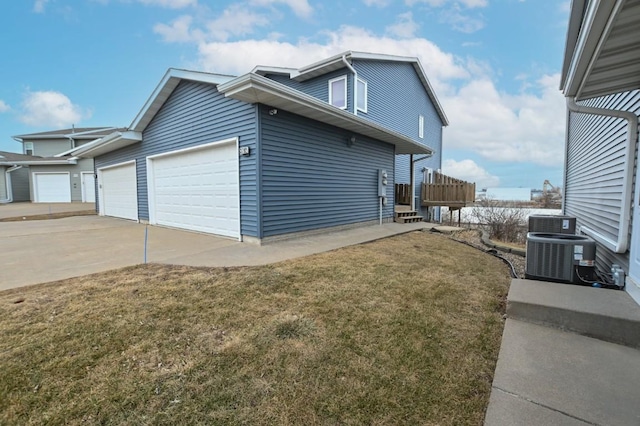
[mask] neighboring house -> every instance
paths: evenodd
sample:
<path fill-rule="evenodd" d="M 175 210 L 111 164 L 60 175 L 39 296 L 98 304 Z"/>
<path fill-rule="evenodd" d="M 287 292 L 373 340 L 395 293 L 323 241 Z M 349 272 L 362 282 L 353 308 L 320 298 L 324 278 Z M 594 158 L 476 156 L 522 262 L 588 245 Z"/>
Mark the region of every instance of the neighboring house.
<path fill-rule="evenodd" d="M 635 167 L 638 156 L 638 116 L 640 112 L 640 0 L 595 1 L 573 0 L 572 5 L 562 75 L 561 88 L 567 98 L 568 113 L 563 213 L 577 217 L 577 225 L 581 232 L 592 237 L 597 243 L 597 266 L 607 273 L 613 263 L 620 265 L 626 273 L 626 291 L 640 304 L 640 219 L 639 168 Z"/>
<path fill-rule="evenodd" d="M 95 173 L 92 159 L 80 159 L 69 156 L 70 151 L 111 133 L 117 128 L 111 127 L 101 127 L 99 128 L 74 128 L 14 136 L 14 139 L 22 144 L 24 156 L 12 164 L 9 160 L 6 164 L 22 166 L 21 172 L 12 172 L 11 179 L 14 186 L 13 195 L 13 201 L 52 202 L 95 202 Z M 25 186 L 29 189 L 26 193 L 19 189 Z"/>
<path fill-rule="evenodd" d="M 432 157 L 424 163 L 439 169 L 442 128 L 448 122 L 419 62 L 416 58 L 348 52 L 300 69 L 257 67 L 250 73 L 237 77 L 182 70 L 170 69 L 127 130 L 117 132 L 72 151 L 73 156 L 94 157 L 98 184 L 98 210 L 100 214 L 233 237 L 242 240 L 261 241 L 288 234 L 391 220 L 394 214 L 394 183 L 408 179 L 407 156 L 415 154 Z M 380 170 L 387 171 L 386 185 L 380 183 Z"/>

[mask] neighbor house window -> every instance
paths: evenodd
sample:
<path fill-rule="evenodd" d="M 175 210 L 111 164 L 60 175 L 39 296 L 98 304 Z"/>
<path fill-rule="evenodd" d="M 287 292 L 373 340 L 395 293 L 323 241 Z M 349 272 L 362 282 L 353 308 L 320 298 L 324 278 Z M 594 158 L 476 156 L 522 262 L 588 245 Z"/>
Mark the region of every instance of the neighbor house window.
<path fill-rule="evenodd" d="M 367 96 L 368 98 L 367 90 L 368 86 L 366 81 L 359 78 L 357 80 L 357 109 L 365 113 L 367 112 Z"/>
<path fill-rule="evenodd" d="M 424 138 L 424 118 L 421 114 L 419 117 L 419 138 Z"/>
<path fill-rule="evenodd" d="M 340 77 L 329 80 L 329 103 L 332 105 L 342 109 L 346 109 L 347 105 L 347 79 L 345 75 Z"/>
<path fill-rule="evenodd" d="M 24 153 L 27 155 L 33 155 L 33 142 L 25 142 L 24 145 Z"/>

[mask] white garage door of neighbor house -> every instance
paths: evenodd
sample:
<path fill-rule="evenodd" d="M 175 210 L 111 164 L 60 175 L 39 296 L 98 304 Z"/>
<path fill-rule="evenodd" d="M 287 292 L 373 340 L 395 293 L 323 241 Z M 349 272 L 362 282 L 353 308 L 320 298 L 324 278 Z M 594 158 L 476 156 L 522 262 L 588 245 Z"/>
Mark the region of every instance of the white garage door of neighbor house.
<path fill-rule="evenodd" d="M 180 151 L 148 158 L 148 172 L 150 223 L 238 238 L 240 237 L 239 200 L 239 164 L 236 139 L 222 143 L 210 144 L 201 149 Z"/>
<path fill-rule="evenodd" d="M 62 173 L 33 173 L 34 189 L 34 196 L 35 202 L 71 202 L 70 175 L 69 173 L 64 172 Z"/>
<path fill-rule="evenodd" d="M 137 195 L 137 189 L 136 166 L 135 162 L 129 162 L 124 164 L 109 167 L 98 170 L 99 206 L 100 210 L 100 214 L 110 216 L 134 220 L 138 220 Z"/>

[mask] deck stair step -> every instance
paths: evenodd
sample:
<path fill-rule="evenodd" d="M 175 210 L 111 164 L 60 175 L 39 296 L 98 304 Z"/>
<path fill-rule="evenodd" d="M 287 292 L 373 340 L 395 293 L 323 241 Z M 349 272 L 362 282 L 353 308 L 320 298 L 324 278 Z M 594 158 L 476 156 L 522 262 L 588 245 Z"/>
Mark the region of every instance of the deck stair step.
<path fill-rule="evenodd" d="M 553 283 L 524 279 L 514 279 L 511 284 L 507 301 L 507 317 L 513 319 L 565 330 L 606 341 L 640 349 L 640 308 L 625 291 L 586 287 L 577 285 Z"/>
<path fill-rule="evenodd" d="M 402 223 L 412 223 L 424 221 L 422 217 L 418 215 L 416 211 L 407 210 L 405 211 L 396 211 L 395 216 L 395 222 Z"/>

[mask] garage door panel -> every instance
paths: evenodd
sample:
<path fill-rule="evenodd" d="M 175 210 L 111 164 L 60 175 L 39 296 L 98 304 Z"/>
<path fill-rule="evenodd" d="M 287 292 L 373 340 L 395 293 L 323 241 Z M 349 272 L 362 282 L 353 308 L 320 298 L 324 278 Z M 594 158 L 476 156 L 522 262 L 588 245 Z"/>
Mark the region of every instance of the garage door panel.
<path fill-rule="evenodd" d="M 116 217 L 134 220 L 138 220 L 137 201 L 136 166 L 134 163 L 118 166 L 101 170 L 101 202 L 100 200 L 101 211 L 103 215 Z"/>
<path fill-rule="evenodd" d="M 239 237 L 239 205 L 238 160 L 234 143 L 209 147 L 204 149 L 160 157 L 150 160 L 154 204 L 152 205 L 154 222 L 158 224 L 203 232 L 235 237 Z"/>
<path fill-rule="evenodd" d="M 70 173 L 33 173 L 34 182 L 35 202 L 71 202 Z"/>

